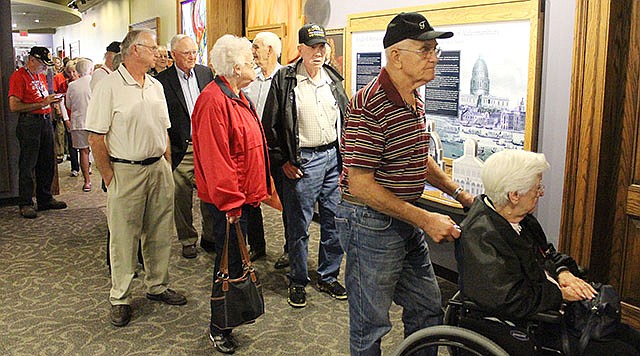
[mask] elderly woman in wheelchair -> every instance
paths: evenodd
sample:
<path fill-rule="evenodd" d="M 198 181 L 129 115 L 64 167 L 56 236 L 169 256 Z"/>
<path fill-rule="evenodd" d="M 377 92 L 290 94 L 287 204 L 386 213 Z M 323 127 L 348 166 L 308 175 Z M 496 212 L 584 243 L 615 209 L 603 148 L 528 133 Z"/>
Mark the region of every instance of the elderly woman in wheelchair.
<path fill-rule="evenodd" d="M 542 350 L 563 350 L 562 316 L 559 312 L 563 304 L 592 298 L 597 294 L 591 285 L 582 279 L 576 262 L 569 256 L 557 252 L 547 239 L 539 223 L 532 214 L 536 208 L 539 198 L 545 194 L 541 175 L 550 167 L 543 154 L 517 150 L 505 150 L 494 154 L 486 161 L 481 174 L 486 194 L 478 196 L 461 225 L 462 231 L 461 237 L 457 242 L 457 254 L 460 277 L 461 300 L 468 301 L 475 308 L 466 308 L 469 318 L 456 317 L 459 325 L 471 328 L 495 341 L 509 353 L 518 355 L 538 353 Z M 638 355 L 640 348 L 640 334 L 623 323 L 606 341 L 589 341 L 584 354 L 601 355 Z M 571 354 L 577 353 L 578 337 L 564 332 L 565 352 L 569 349 Z"/>

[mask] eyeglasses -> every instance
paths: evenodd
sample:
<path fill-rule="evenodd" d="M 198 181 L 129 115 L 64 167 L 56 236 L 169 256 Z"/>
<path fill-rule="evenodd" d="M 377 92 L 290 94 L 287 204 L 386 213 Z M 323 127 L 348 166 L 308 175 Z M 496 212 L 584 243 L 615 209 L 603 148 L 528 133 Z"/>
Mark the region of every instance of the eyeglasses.
<path fill-rule="evenodd" d="M 149 49 L 154 52 L 158 51 L 158 46 L 156 45 L 152 46 L 140 43 L 136 43 L 136 45 L 137 45 L 148 48 Z"/>
<path fill-rule="evenodd" d="M 431 48 L 426 48 L 418 50 L 409 49 L 401 48 L 397 48 L 397 50 L 410 52 L 418 54 L 422 56 L 422 58 L 427 58 L 430 54 L 435 54 L 436 58 L 440 58 L 442 54 L 442 51 L 440 47 L 433 47 Z"/>
<path fill-rule="evenodd" d="M 185 56 L 196 56 L 198 53 L 199 52 L 195 50 L 193 51 L 175 51 L 175 52 Z"/>

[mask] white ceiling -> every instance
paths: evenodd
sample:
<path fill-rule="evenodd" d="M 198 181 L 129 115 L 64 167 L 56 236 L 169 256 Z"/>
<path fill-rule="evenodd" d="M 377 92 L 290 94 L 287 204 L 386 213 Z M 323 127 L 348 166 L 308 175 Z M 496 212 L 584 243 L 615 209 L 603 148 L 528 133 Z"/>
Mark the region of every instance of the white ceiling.
<path fill-rule="evenodd" d="M 45 1 L 41 0 L 11 0 L 12 26 L 12 31 L 34 30 L 41 31 L 49 29 L 52 33 L 55 28 L 76 23 L 82 21 L 82 14 L 78 11 L 66 6 L 67 0 L 61 0 Z"/>

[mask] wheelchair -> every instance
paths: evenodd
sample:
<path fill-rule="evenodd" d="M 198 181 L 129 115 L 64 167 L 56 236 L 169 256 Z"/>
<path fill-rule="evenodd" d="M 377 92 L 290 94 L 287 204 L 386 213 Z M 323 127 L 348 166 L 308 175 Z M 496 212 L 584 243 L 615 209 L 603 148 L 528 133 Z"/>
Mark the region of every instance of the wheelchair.
<path fill-rule="evenodd" d="M 473 302 L 463 299 L 459 291 L 449 301 L 444 313 L 444 325 L 426 328 L 411 335 L 403 341 L 394 354 L 398 356 L 405 356 L 414 355 L 418 352 L 428 347 L 438 347 L 439 354 L 446 354 L 454 356 L 463 355 L 489 355 L 493 356 L 514 355 L 565 355 L 561 349 L 551 348 L 540 343 L 540 337 L 547 328 L 559 328 L 562 322 L 562 313 L 555 311 L 542 312 L 523 320 L 510 321 L 501 319 L 486 312 Z"/>

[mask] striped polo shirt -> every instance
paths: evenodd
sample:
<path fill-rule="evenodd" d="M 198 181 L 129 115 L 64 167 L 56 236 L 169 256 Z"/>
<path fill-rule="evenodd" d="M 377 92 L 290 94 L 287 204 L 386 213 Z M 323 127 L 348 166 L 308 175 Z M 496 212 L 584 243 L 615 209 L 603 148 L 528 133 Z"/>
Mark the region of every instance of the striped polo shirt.
<path fill-rule="evenodd" d="M 429 142 L 430 137 L 426 131 L 424 112 L 424 103 L 415 91 L 416 110 L 407 105 L 392 83 L 384 67 L 377 78 L 358 91 L 351 101 L 343 128 L 341 150 L 343 161 L 343 169 L 341 179 L 341 187 L 344 194 L 349 195 L 349 168 L 353 167 L 374 170 L 374 178 L 377 183 L 389 190 L 402 200 L 413 202 L 421 196 L 426 179 Z"/>

